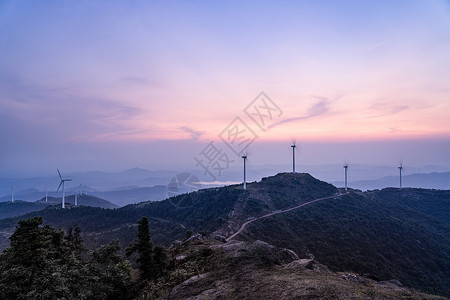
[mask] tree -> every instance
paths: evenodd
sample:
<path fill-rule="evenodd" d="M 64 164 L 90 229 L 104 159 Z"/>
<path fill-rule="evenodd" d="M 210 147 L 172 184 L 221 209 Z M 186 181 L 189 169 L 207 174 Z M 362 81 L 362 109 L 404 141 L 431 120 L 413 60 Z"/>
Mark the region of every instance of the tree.
<path fill-rule="evenodd" d="M 86 249 L 83 245 L 83 241 L 81 237 L 81 229 L 77 226 L 79 225 L 75 225 L 75 229 L 72 228 L 72 226 L 69 226 L 68 231 L 66 238 L 70 250 L 78 256 L 81 256 L 85 251 L 86 253 Z"/>
<path fill-rule="evenodd" d="M 154 249 L 154 257 L 153 257 L 156 269 L 157 274 L 155 275 L 160 276 L 161 276 L 166 272 L 167 266 L 167 253 L 165 248 L 157 245 Z"/>
<path fill-rule="evenodd" d="M 42 217 L 36 217 L 26 220 L 21 220 L 15 231 L 10 238 L 10 247 L 4 250 L 0 258 L 0 287 L 3 299 L 35 299 L 40 297 L 45 298 L 70 298 L 72 294 L 70 286 L 71 282 L 67 277 L 67 265 L 68 249 L 65 245 L 63 238 L 64 235 L 62 231 L 57 231 L 49 226 L 39 227 L 42 223 Z"/>
<path fill-rule="evenodd" d="M 136 252 L 140 255 L 137 260 L 139 267 L 141 279 L 145 280 L 156 279 L 156 267 L 154 262 L 153 253 L 153 245 L 150 239 L 149 223 L 148 218 L 144 216 L 142 219 L 138 221 L 138 227 L 137 236 L 135 240 L 126 250 L 127 257 Z"/>
<path fill-rule="evenodd" d="M 81 230 L 77 226 L 74 231 L 69 228 L 66 238 L 61 230 L 56 230 L 48 225 L 42 226 L 42 217 L 35 217 L 27 220 L 21 220 L 10 238 L 10 247 L 4 250 L 0 257 L 0 299 L 128 299 L 131 295 L 127 292 L 131 287 L 130 265 L 123 257 L 117 254 L 120 249 L 119 243 L 115 241 L 94 251 L 90 258 L 86 254 L 84 259 L 81 254 L 84 249 L 81 238 Z"/>
<path fill-rule="evenodd" d="M 125 299 L 130 297 L 129 291 L 131 287 L 131 265 L 125 260 L 123 256 L 118 254 L 121 248 L 120 244 L 116 239 L 107 244 L 102 246 L 94 251 L 90 262 L 91 272 L 93 274 L 100 279 L 95 283 L 96 297 L 98 299 Z"/>

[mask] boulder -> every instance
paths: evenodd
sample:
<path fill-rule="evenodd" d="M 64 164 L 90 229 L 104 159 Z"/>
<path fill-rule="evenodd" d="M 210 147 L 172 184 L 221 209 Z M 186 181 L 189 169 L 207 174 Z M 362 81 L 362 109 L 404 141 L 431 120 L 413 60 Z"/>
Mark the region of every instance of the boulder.
<path fill-rule="evenodd" d="M 215 237 L 215 239 L 224 243 L 228 242 L 227 241 L 225 237 L 221 235 L 215 235 L 214 239 Z"/>

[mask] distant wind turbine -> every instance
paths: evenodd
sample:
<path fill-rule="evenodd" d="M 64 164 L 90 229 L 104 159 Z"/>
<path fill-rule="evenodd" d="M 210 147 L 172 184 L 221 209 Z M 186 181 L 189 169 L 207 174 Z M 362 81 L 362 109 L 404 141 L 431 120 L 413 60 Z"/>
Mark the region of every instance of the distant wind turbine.
<path fill-rule="evenodd" d="M 59 176 L 61 180 L 60 184 L 57 190 L 57 193 L 61 187 L 62 184 L 62 189 L 63 193 L 62 198 L 62 208 L 65 208 L 65 183 L 66 181 L 70 181 L 73 179 L 63 179 L 59 170 L 60 169 L 57 169 Z"/>
<path fill-rule="evenodd" d="M 246 187 L 246 165 L 247 155 L 243 155 L 242 157 L 244 161 L 244 175 L 243 188 L 245 191 Z"/>
<path fill-rule="evenodd" d="M 292 145 L 291 144 L 292 149 L 293 153 L 292 151 L 293 159 L 293 174 L 295 174 L 295 152 L 296 144 L 294 141 Z"/>
<path fill-rule="evenodd" d="M 48 190 L 46 187 L 46 195 L 45 199 L 47 199 L 44 201 L 48 202 Z"/>
<path fill-rule="evenodd" d="M 348 171 L 348 162 L 346 162 L 343 167 L 345 171 L 345 191 L 349 190 L 348 189 L 348 184 L 347 186 L 348 180 L 347 182 L 348 176 L 347 177 L 348 173 L 347 175 Z"/>
<path fill-rule="evenodd" d="M 14 202 L 15 198 L 14 200 L 14 185 L 12 185 L 12 191 L 11 198 L 11 202 Z"/>
<path fill-rule="evenodd" d="M 402 173 L 403 165 L 401 161 L 400 164 L 398 168 L 399 168 L 399 176 L 400 174 L 399 181 L 399 186 L 401 190 L 402 188 Z"/>

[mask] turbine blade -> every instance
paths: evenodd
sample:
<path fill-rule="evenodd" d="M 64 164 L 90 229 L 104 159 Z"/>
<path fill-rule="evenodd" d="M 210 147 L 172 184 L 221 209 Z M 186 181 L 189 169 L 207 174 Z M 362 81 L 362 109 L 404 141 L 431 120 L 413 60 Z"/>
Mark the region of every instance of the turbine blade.
<path fill-rule="evenodd" d="M 66 179 L 63 181 L 72 181 L 72 179 Z"/>
<path fill-rule="evenodd" d="M 62 181 L 62 177 L 60 172 L 58 168 L 57 170 L 60 178 Z"/>
<path fill-rule="evenodd" d="M 63 183 L 63 180 L 61 180 L 60 184 L 56 192 L 58 192 L 60 188 Z"/>

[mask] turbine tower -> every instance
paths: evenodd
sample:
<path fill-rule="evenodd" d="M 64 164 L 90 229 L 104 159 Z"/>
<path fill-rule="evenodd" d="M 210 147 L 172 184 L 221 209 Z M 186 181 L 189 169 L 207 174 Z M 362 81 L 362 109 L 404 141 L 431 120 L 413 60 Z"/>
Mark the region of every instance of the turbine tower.
<path fill-rule="evenodd" d="M 244 175 L 243 188 L 245 191 L 246 187 L 246 165 L 247 155 L 243 155 L 242 157 L 244 161 Z"/>
<path fill-rule="evenodd" d="M 62 208 L 65 208 L 65 183 L 66 181 L 70 181 L 73 179 L 63 179 L 59 170 L 60 169 L 57 169 L 59 176 L 61 180 L 60 184 L 57 190 L 57 192 L 58 192 L 62 184 L 62 193 L 63 191 L 62 200 Z"/>
<path fill-rule="evenodd" d="M 345 191 L 349 190 L 348 189 L 347 182 L 347 175 L 348 167 L 348 163 L 345 163 L 343 167 L 345 171 Z"/>
<path fill-rule="evenodd" d="M 44 201 L 48 202 L 48 190 L 46 187 L 46 195 L 45 199 L 47 199 Z"/>
<path fill-rule="evenodd" d="M 77 198 L 78 192 L 76 191 L 75 193 L 74 206 L 77 206 L 78 205 Z"/>
<path fill-rule="evenodd" d="M 15 198 L 14 200 L 14 185 L 12 185 L 12 191 L 11 198 L 11 202 L 14 202 Z"/>
<path fill-rule="evenodd" d="M 403 167 L 401 162 L 398 168 L 399 168 L 399 176 L 400 174 L 399 181 L 399 186 L 401 190 L 402 188 L 402 171 Z"/>
<path fill-rule="evenodd" d="M 293 145 L 291 145 L 293 151 L 292 155 L 293 153 L 293 174 L 295 174 L 295 150 L 296 146 L 294 141 Z"/>

